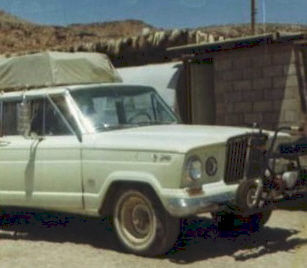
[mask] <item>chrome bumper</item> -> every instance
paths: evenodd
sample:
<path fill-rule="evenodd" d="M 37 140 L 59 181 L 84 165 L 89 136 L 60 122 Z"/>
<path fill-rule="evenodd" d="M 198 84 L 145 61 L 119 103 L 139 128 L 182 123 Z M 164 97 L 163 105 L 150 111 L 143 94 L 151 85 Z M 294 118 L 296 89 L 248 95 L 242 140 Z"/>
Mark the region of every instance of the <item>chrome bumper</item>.
<path fill-rule="evenodd" d="M 195 215 L 203 213 L 212 212 L 217 211 L 227 203 L 233 201 L 235 197 L 235 191 L 230 192 L 217 194 L 218 195 L 213 195 L 201 197 L 184 197 L 168 198 L 166 204 L 166 208 L 169 213 L 173 216 L 178 217 L 183 217 Z"/>
<path fill-rule="evenodd" d="M 236 194 L 235 187 L 237 186 L 233 186 L 232 190 L 225 192 L 227 191 L 216 193 L 212 193 L 199 197 L 192 197 L 184 196 L 170 197 L 166 198 L 166 202 L 164 204 L 166 209 L 172 216 L 177 217 L 184 217 L 191 216 L 199 214 L 211 212 L 215 212 L 220 210 L 225 209 L 225 205 L 234 202 Z M 290 193 L 292 194 L 303 193 L 307 193 L 306 187 L 302 187 L 299 191 L 294 191 Z"/>

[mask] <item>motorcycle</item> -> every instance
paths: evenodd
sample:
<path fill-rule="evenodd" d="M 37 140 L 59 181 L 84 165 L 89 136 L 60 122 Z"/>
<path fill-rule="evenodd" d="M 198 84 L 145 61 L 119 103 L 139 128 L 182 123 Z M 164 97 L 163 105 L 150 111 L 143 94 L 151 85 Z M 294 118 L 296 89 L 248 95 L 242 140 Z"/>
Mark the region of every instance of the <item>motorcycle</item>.
<path fill-rule="evenodd" d="M 302 130 L 295 127 L 280 127 L 275 130 L 270 142 L 268 133 L 264 133 L 261 129 L 250 136 L 246 158 L 245 169 L 246 178 L 241 181 L 237 190 L 235 201 L 222 210 L 212 214 L 220 229 L 232 230 L 236 227 L 246 224 L 248 225 L 249 230 L 257 230 L 268 221 L 274 208 L 275 203 L 280 200 L 289 198 L 303 192 L 307 192 L 307 168 L 302 165 L 300 157 L 307 156 L 307 137 L 303 137 L 291 142 L 280 142 L 280 132 L 285 131 L 294 131 L 298 132 Z M 258 174 L 256 178 L 254 174 Z M 289 135 L 284 136 L 289 138 Z"/>

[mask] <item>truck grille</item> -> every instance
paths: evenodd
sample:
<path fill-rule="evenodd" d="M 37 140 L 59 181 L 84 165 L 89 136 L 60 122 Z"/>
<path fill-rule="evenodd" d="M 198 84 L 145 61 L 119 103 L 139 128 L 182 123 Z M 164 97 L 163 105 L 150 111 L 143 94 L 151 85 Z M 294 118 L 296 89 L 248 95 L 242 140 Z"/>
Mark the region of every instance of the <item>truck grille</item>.
<path fill-rule="evenodd" d="M 267 136 L 259 133 L 260 134 L 250 134 L 239 136 L 234 137 L 228 140 L 227 144 L 226 157 L 226 163 L 224 179 L 225 183 L 229 184 L 236 183 L 245 178 L 249 179 L 254 178 L 261 176 L 263 171 L 264 163 L 265 158 L 264 151 L 260 150 L 258 145 L 265 145 L 267 140 Z"/>

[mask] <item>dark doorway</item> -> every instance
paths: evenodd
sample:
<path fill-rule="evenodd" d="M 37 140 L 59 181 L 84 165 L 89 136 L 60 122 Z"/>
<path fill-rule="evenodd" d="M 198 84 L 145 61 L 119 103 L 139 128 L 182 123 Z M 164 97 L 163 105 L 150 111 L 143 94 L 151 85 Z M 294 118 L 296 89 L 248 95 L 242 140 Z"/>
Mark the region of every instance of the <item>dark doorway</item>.
<path fill-rule="evenodd" d="M 216 110 L 215 106 L 214 81 L 214 66 L 213 59 L 205 59 L 207 60 L 202 60 L 190 62 L 189 66 L 190 70 L 189 69 L 190 76 L 189 82 L 191 101 L 191 118 L 193 124 L 203 124 L 210 125 L 215 124 Z"/>

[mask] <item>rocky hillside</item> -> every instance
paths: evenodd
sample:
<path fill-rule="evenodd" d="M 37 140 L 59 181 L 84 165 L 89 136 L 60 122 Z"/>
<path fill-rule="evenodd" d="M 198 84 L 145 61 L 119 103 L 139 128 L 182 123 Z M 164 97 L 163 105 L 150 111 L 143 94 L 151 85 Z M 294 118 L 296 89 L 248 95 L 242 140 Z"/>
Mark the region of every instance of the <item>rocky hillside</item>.
<path fill-rule="evenodd" d="M 33 51 L 49 49 L 70 47 L 75 44 L 100 41 L 102 39 L 106 39 L 119 38 L 138 35 L 142 34 L 143 29 L 153 29 L 153 27 L 141 21 L 133 20 L 109 22 L 105 23 L 85 24 L 74 24 L 66 27 L 54 26 L 45 26 L 32 23 L 25 21 L 1 11 L 0 12 L 0 54 L 7 54 L 24 51 Z"/>
<path fill-rule="evenodd" d="M 54 26 L 45 26 L 32 23 L 0 11 L 0 54 L 5 54 L 7 55 L 18 52 L 28 52 L 46 50 L 79 51 L 96 51 L 108 54 L 116 65 L 123 65 L 140 64 L 145 57 L 156 60 L 159 56 L 163 60 L 163 52 L 167 47 L 204 42 L 209 42 L 250 35 L 250 29 L 249 25 L 230 25 L 222 26 L 200 27 L 196 29 L 180 29 L 168 30 L 158 29 L 141 21 L 135 20 L 117 21 L 104 23 L 82 24 L 74 24 L 66 27 Z M 268 24 L 266 25 L 257 25 L 257 33 L 272 32 L 296 32 L 307 31 L 307 25 Z"/>
<path fill-rule="evenodd" d="M 12 24 L 25 24 L 23 23 L 31 24 L 31 23 L 25 20 L 19 18 L 15 16 L 9 14 L 1 10 L 0 11 L 0 23 L 3 24 L 7 24 L 5 23 Z"/>

